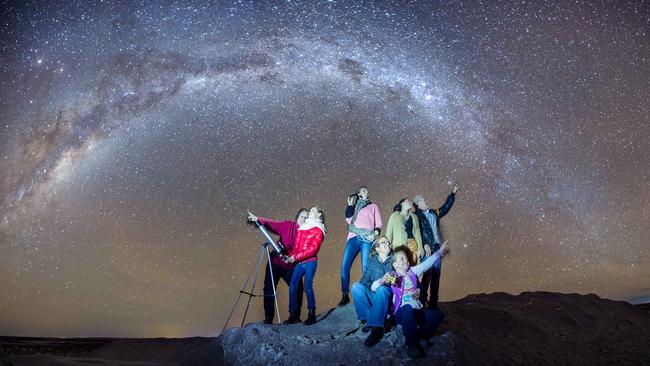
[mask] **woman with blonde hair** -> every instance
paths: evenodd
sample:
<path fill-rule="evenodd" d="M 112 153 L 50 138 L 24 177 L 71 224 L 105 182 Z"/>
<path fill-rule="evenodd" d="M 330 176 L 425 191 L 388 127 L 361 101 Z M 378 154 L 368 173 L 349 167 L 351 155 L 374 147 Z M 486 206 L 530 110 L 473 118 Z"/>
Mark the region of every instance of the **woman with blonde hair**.
<path fill-rule="evenodd" d="M 299 322 L 299 309 L 297 304 L 298 294 L 298 288 L 300 281 L 304 275 L 304 290 L 307 297 L 308 309 L 308 317 L 303 324 L 310 325 L 316 323 L 315 306 L 315 295 L 313 287 L 313 282 L 316 271 L 318 259 L 317 254 L 323 242 L 326 230 L 325 228 L 323 211 L 317 206 L 313 206 L 309 211 L 308 217 L 305 221 L 298 229 L 295 245 L 286 261 L 289 263 L 296 263 L 290 284 L 289 319 L 284 322 L 286 324 L 291 324 Z"/>

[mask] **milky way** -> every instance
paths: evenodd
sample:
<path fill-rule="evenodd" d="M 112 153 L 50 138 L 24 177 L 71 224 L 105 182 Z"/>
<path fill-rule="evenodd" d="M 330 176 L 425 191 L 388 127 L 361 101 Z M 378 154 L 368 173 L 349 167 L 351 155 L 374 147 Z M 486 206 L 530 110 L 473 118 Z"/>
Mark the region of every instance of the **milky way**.
<path fill-rule="evenodd" d="M 385 221 L 399 198 L 421 194 L 435 205 L 441 205 L 455 182 L 461 186 L 455 206 L 443 220 L 443 231 L 453 248 L 442 273 L 441 298 L 449 301 L 475 292 L 553 291 L 591 293 L 614 299 L 646 302 L 650 294 L 650 239 L 649 75 L 648 5 L 643 2 L 588 3 L 362 2 L 283 2 L 261 5 L 253 2 L 138 4 L 69 2 L 2 5 L 0 134 L 0 334 L 42 336 L 171 336 L 212 335 L 220 330 L 257 253 L 262 237 L 245 222 L 246 211 L 277 219 L 292 218 L 297 209 L 319 203 L 326 211 L 328 230 L 316 277 L 317 308 L 333 307 L 339 297 L 339 267 L 346 236 L 343 215 L 346 197 L 357 185 L 366 184 Z M 249 320 L 261 319 L 261 304 L 255 303 Z M 286 309 L 286 286 L 280 285 L 280 309 Z M 352 277 L 359 277 L 360 264 L 355 264 Z"/>

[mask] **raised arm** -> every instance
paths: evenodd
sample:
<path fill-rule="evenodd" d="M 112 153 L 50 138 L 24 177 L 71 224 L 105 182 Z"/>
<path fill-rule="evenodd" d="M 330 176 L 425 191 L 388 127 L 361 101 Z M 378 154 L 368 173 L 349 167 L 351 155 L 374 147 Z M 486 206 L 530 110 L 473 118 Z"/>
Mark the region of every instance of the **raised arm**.
<path fill-rule="evenodd" d="M 261 217 L 257 217 L 257 222 L 258 222 L 265 227 L 271 231 L 275 234 L 279 235 L 279 234 L 283 229 L 284 228 L 289 227 L 289 228 L 293 225 L 293 221 L 277 221 L 267 218 Z"/>
<path fill-rule="evenodd" d="M 455 201 L 455 193 L 456 192 L 452 191 L 447 198 L 444 204 L 439 208 L 435 210 L 436 213 L 439 218 L 441 218 L 447 214 L 449 212 L 453 205 Z"/>
<path fill-rule="evenodd" d="M 430 269 L 438 259 L 441 259 L 448 250 L 448 246 L 446 240 L 442 245 L 439 250 L 434 253 L 423 262 L 418 265 L 411 267 L 411 270 L 418 276 Z"/>

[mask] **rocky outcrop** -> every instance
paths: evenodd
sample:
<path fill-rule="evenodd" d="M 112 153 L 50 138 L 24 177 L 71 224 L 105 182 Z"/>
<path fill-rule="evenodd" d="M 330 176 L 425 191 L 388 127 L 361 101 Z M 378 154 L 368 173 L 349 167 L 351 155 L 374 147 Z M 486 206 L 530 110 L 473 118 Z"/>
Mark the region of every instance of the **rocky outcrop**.
<path fill-rule="evenodd" d="M 187 359 L 187 365 L 219 364 L 232 365 L 399 365 L 405 364 L 443 365 L 650 365 L 650 311 L 645 306 L 635 306 L 625 302 L 602 299 L 596 295 L 562 294 L 546 292 L 529 292 L 516 295 L 501 293 L 471 295 L 457 301 L 439 304 L 446 317 L 424 359 L 412 360 L 407 358 L 402 335 L 399 328 L 388 333 L 377 346 L 370 348 L 364 346 L 363 342 L 367 334 L 361 332 L 359 324 L 356 320 L 353 305 L 330 310 L 318 316 L 319 321 L 310 327 L 300 324 L 286 326 L 278 325 L 250 324 L 243 328 L 228 329 L 223 334 Z"/>
<path fill-rule="evenodd" d="M 190 365 L 208 364 L 210 360 L 228 365 L 291 365 L 295 366 L 332 365 L 400 365 L 404 364 L 455 365 L 455 337 L 451 330 L 433 338 L 430 346 L 425 349 L 426 358 L 414 360 L 407 358 L 403 337 L 398 328 L 387 333 L 379 344 L 371 348 L 364 346 L 363 342 L 368 335 L 362 331 L 359 323 L 356 319 L 354 307 L 350 305 L 333 309 L 319 315 L 317 324 L 307 326 L 302 324 L 284 325 L 249 324 L 243 328 L 229 328 L 212 343 L 188 359 L 185 364 Z"/>

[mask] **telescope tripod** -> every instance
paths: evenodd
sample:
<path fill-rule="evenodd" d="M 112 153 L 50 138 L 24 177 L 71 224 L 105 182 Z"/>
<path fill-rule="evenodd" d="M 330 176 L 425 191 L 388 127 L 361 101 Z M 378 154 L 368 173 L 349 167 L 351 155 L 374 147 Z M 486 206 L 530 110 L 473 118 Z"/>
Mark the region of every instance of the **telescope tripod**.
<path fill-rule="evenodd" d="M 279 310 L 277 299 L 276 286 L 273 274 L 273 270 L 271 260 L 270 253 L 267 247 L 269 244 L 265 241 L 261 246 L 258 252 L 258 259 L 256 264 L 255 262 L 248 276 L 243 283 L 236 301 L 235 302 L 224 326 L 222 332 L 225 330 L 243 294 L 248 295 L 248 299 L 240 327 L 244 327 L 245 320 L 253 297 L 263 297 L 266 295 L 256 295 L 254 292 L 258 277 L 260 272 L 263 267 L 264 255 L 266 252 L 267 263 L 268 263 L 271 279 L 273 290 L 273 294 L 277 318 L 279 323 L 282 323 Z M 249 281 L 250 283 L 252 277 L 252 283 L 250 291 L 246 291 Z"/>

